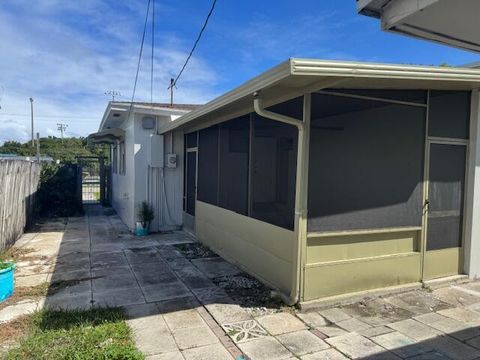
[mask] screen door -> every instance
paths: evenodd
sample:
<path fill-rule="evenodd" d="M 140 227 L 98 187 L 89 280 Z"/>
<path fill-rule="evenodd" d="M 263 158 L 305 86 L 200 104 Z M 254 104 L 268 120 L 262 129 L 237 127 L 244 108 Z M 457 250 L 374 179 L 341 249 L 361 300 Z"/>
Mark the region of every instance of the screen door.
<path fill-rule="evenodd" d="M 430 279 L 458 274 L 462 272 L 462 262 L 464 203 L 465 179 L 466 168 L 467 148 L 465 145 L 445 142 L 435 142 L 429 141 L 428 185 L 428 196 L 426 202 L 427 219 L 426 228 L 426 248 L 424 268 L 424 279 Z"/>

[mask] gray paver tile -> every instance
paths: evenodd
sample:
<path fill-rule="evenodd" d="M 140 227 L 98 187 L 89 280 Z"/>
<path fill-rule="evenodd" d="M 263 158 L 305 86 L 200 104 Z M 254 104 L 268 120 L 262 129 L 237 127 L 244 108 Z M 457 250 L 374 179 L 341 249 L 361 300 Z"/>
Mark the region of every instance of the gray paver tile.
<path fill-rule="evenodd" d="M 177 298 L 185 297 L 191 295 L 191 292 L 183 284 L 179 282 L 174 282 L 176 283 L 171 283 L 160 286 L 156 285 L 144 286 L 141 287 L 147 301 L 148 302 L 155 302 Z"/>
<path fill-rule="evenodd" d="M 137 318 L 141 318 L 155 315 L 159 314 L 159 310 L 155 303 L 149 303 L 148 304 L 144 304 L 130 305 L 124 306 L 123 308 L 128 318 L 133 319 Z"/>
<path fill-rule="evenodd" d="M 72 310 L 76 309 L 83 310 L 90 308 L 92 305 L 92 299 L 91 294 L 69 294 L 65 295 L 57 295 L 49 296 L 41 303 L 40 308 L 60 309 L 67 310 Z"/>
<path fill-rule="evenodd" d="M 183 360 L 185 359 L 180 351 L 174 351 L 172 352 L 165 353 L 163 354 L 151 355 L 146 357 L 146 360 Z"/>
<path fill-rule="evenodd" d="M 329 325 L 329 321 L 327 320 L 317 312 L 307 312 L 305 313 L 297 313 L 296 316 L 309 326 L 312 327 L 316 327 L 327 326 Z"/>
<path fill-rule="evenodd" d="M 160 312 L 164 314 L 173 312 L 178 311 L 194 309 L 200 306 L 200 304 L 195 297 L 191 296 L 187 296 L 185 297 L 177 298 L 156 302 L 156 304 Z"/>
<path fill-rule="evenodd" d="M 387 325 L 387 326 L 404 334 L 412 338 L 417 341 L 422 341 L 434 338 L 441 335 L 441 332 L 413 319 L 405 320 Z"/>
<path fill-rule="evenodd" d="M 357 319 L 353 318 L 352 318 L 350 319 L 349 319 L 337 322 L 336 325 L 341 328 L 350 332 L 355 332 L 359 333 L 360 332 L 371 328 L 371 326 Z"/>
<path fill-rule="evenodd" d="M 340 360 L 349 359 L 336 350 L 332 348 L 329 349 L 325 350 L 315 353 L 302 356 L 301 357 L 302 360 Z"/>
<path fill-rule="evenodd" d="M 415 319 L 433 328 L 443 332 L 462 341 L 478 336 L 480 336 L 480 331 L 478 328 L 474 328 L 469 325 L 454 319 L 446 317 L 436 313 L 431 313 L 418 316 Z"/>
<path fill-rule="evenodd" d="M 252 319 L 251 315 L 246 312 L 241 306 L 232 302 L 223 302 L 221 303 L 217 303 L 209 304 L 205 305 L 205 306 L 214 319 L 220 324 L 232 323 L 237 322 L 244 321 Z"/>
<path fill-rule="evenodd" d="M 215 344 L 189 349 L 182 352 L 185 360 L 233 360 L 233 358 L 227 350 L 220 344 Z"/>
<path fill-rule="evenodd" d="M 460 321 L 473 326 L 480 326 L 480 314 L 474 311 L 466 309 L 460 308 L 452 308 L 443 310 L 437 312 L 444 316 Z"/>
<path fill-rule="evenodd" d="M 454 360 L 471 360 L 480 357 L 480 351 L 476 350 L 476 349 L 448 336 L 440 336 L 442 337 L 437 337 L 428 341 L 427 345 L 449 357 Z"/>
<path fill-rule="evenodd" d="M 480 336 L 473 338 L 465 342 L 467 343 L 467 344 L 476 348 L 476 349 L 480 349 Z"/>
<path fill-rule="evenodd" d="M 308 330 L 302 330 L 277 336 L 277 340 L 278 340 L 291 352 L 297 356 L 303 355 L 316 352 L 330 348 L 329 345 Z"/>
<path fill-rule="evenodd" d="M 124 306 L 128 305 L 141 304 L 145 303 L 145 299 L 140 289 L 121 289 L 119 290 L 110 290 L 103 292 L 93 292 L 94 306 Z"/>
<path fill-rule="evenodd" d="M 222 300 L 229 299 L 228 294 L 222 289 L 216 286 L 210 286 L 212 287 L 192 289 L 191 286 L 192 291 L 198 299 L 202 303 L 206 304 L 218 302 L 222 302 Z"/>
<path fill-rule="evenodd" d="M 408 360 L 450 360 L 450 358 L 445 355 L 441 353 L 436 351 L 432 351 L 432 352 L 427 353 L 412 357 Z"/>
<path fill-rule="evenodd" d="M 480 302 L 480 297 L 473 295 L 467 293 L 451 287 L 446 287 L 437 289 L 432 292 L 433 296 L 442 301 L 458 307 L 463 307 L 468 305 L 472 305 Z"/>
<path fill-rule="evenodd" d="M 205 322 L 200 315 L 196 310 L 192 309 L 193 310 L 188 310 L 180 311 L 164 314 L 164 319 L 167 324 L 171 330 L 175 330 L 180 329 L 191 327 L 200 327 L 205 325 Z"/>
<path fill-rule="evenodd" d="M 215 257 L 213 258 L 193 259 L 191 262 L 201 271 L 209 278 L 214 278 L 224 276 L 232 276 L 240 274 L 241 270 L 219 257 Z"/>
<path fill-rule="evenodd" d="M 141 286 L 149 286 L 153 285 L 158 286 L 162 286 L 166 284 L 170 284 L 178 282 L 178 279 L 173 272 L 169 271 L 161 272 L 152 272 L 138 271 L 134 271 L 135 277 L 140 285 Z"/>
<path fill-rule="evenodd" d="M 373 327 L 360 331 L 359 330 L 359 334 L 369 338 L 376 336 L 382 335 L 393 332 L 394 330 L 388 327 L 384 326 L 376 326 L 378 327 Z"/>
<path fill-rule="evenodd" d="M 412 357 L 429 351 L 433 349 L 426 346 L 421 343 L 417 343 L 412 339 L 398 332 L 393 332 L 386 334 L 377 336 L 372 338 L 373 341 L 403 358 Z"/>
<path fill-rule="evenodd" d="M 92 290 L 96 292 L 104 292 L 109 290 L 130 289 L 135 289 L 139 290 L 137 281 L 134 276 L 130 272 L 129 274 L 125 273 L 126 274 L 111 275 L 99 277 L 92 280 Z"/>
<path fill-rule="evenodd" d="M 288 313 L 274 313 L 276 314 L 267 315 L 256 318 L 259 324 L 272 335 L 277 335 L 307 329 L 306 325 L 296 317 Z"/>
<path fill-rule="evenodd" d="M 371 356 L 377 354 L 385 352 L 383 348 L 366 338 L 362 336 L 355 333 L 352 333 L 340 336 L 326 339 L 325 341 L 332 346 L 336 348 L 340 351 L 353 359 L 358 359 Z"/>
<path fill-rule="evenodd" d="M 133 336 L 135 343 L 137 347 L 143 354 L 147 355 L 151 355 L 165 353 L 170 353 L 178 350 L 177 346 L 174 339 L 168 330 L 165 330 L 163 327 L 155 326 L 151 323 L 149 326 L 138 328 L 133 331 Z"/>
<path fill-rule="evenodd" d="M 344 335 L 348 333 L 348 332 L 338 327 L 334 326 L 325 326 L 323 327 L 317 327 L 316 329 L 327 336 L 328 337 L 334 337 Z"/>
<path fill-rule="evenodd" d="M 242 343 L 238 344 L 238 345 L 243 352 L 252 359 L 258 360 L 285 359 L 291 358 L 292 354 L 282 345 L 275 338 L 271 337 L 266 337 L 257 339 Z"/>
<path fill-rule="evenodd" d="M 328 309 L 320 311 L 319 310 L 320 315 L 321 315 L 331 322 L 334 323 L 341 321 L 347 320 L 351 318 L 351 316 L 345 313 L 345 312 L 338 308 L 330 308 L 332 309 Z"/>
<path fill-rule="evenodd" d="M 405 293 L 398 294 L 385 298 L 386 301 L 396 306 L 407 310 L 416 315 L 419 315 L 431 312 L 434 312 L 450 308 L 452 305 L 446 303 L 434 297 L 431 293 L 423 291 L 413 291 Z"/>
<path fill-rule="evenodd" d="M 219 342 L 219 340 L 209 327 L 205 323 L 205 325 L 198 327 L 190 327 L 175 329 L 172 330 L 172 334 L 180 350 L 184 350 L 197 347 L 214 344 Z"/>

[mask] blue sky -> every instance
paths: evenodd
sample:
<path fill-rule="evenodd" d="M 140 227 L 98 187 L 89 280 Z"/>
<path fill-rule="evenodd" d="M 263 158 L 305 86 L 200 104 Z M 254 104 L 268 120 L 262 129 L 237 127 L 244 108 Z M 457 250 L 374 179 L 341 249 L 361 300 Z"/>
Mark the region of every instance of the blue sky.
<path fill-rule="evenodd" d="M 124 100 L 130 100 L 147 0 L 89 0 L 75 1 L 53 0 L 3 0 L 0 9 L 0 142 L 8 140 L 27 141 L 29 132 L 29 97 L 35 98 L 36 128 L 42 136 L 57 135 L 56 122 L 69 124 L 68 133 L 72 136 L 85 135 L 96 130 L 108 99 L 103 93 L 111 88 L 120 91 Z M 191 63 L 179 82 L 176 98 L 177 102 L 200 103 L 208 101 L 267 69 L 290 57 L 310 57 L 330 59 L 437 65 L 445 62 L 452 65 L 460 65 L 479 60 L 479 56 L 472 53 L 381 31 L 377 20 L 357 15 L 354 0 L 238 1 L 218 0 L 216 11 Z M 170 77 L 177 74 L 202 24 L 210 6 L 210 0 L 156 0 L 156 13 L 155 101 L 168 101 L 169 94 L 167 89 Z M 136 100 L 149 100 L 149 64 L 147 58 L 142 64 Z"/>

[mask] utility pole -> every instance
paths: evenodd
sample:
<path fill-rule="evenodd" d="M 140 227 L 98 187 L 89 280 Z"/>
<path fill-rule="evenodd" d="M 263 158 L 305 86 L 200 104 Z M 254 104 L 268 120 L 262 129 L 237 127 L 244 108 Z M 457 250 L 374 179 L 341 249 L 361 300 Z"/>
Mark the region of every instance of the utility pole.
<path fill-rule="evenodd" d="M 36 145 L 37 161 L 39 164 L 40 162 L 40 136 L 38 131 L 36 135 L 37 140 Z"/>
<path fill-rule="evenodd" d="M 32 147 L 35 147 L 34 136 L 34 120 L 33 109 L 33 105 L 34 99 L 32 98 L 30 98 L 31 108 L 31 143 Z"/>
<path fill-rule="evenodd" d="M 171 97 L 170 105 L 173 106 L 174 102 L 174 89 L 178 89 L 177 88 L 175 84 L 175 81 L 172 77 L 170 80 L 170 86 L 168 88 L 170 91 L 170 99 Z"/>
<path fill-rule="evenodd" d="M 66 124 L 61 123 L 57 123 L 57 130 L 61 132 L 61 137 L 62 143 L 64 138 L 64 133 L 68 127 L 68 125 Z"/>
<path fill-rule="evenodd" d="M 104 94 L 108 96 L 111 96 L 112 98 L 112 102 L 116 101 L 115 100 L 115 96 L 121 96 L 121 93 L 115 90 L 109 90 L 104 93 Z"/>

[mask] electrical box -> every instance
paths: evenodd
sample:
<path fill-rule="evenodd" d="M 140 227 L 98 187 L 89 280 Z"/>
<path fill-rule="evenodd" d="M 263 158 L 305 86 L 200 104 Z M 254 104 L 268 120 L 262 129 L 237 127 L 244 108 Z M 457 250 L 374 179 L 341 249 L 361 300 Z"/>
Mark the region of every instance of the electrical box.
<path fill-rule="evenodd" d="M 148 163 L 151 167 L 156 168 L 164 168 L 164 139 L 163 135 L 158 135 L 150 134 L 150 140 L 148 152 Z"/>
<path fill-rule="evenodd" d="M 146 130 L 150 130 L 155 128 L 156 124 L 156 122 L 155 118 L 147 116 L 146 116 L 142 118 L 142 128 Z"/>
<path fill-rule="evenodd" d="M 172 153 L 168 153 L 170 154 L 167 154 L 167 160 L 166 167 L 171 168 L 177 168 L 177 154 Z"/>

